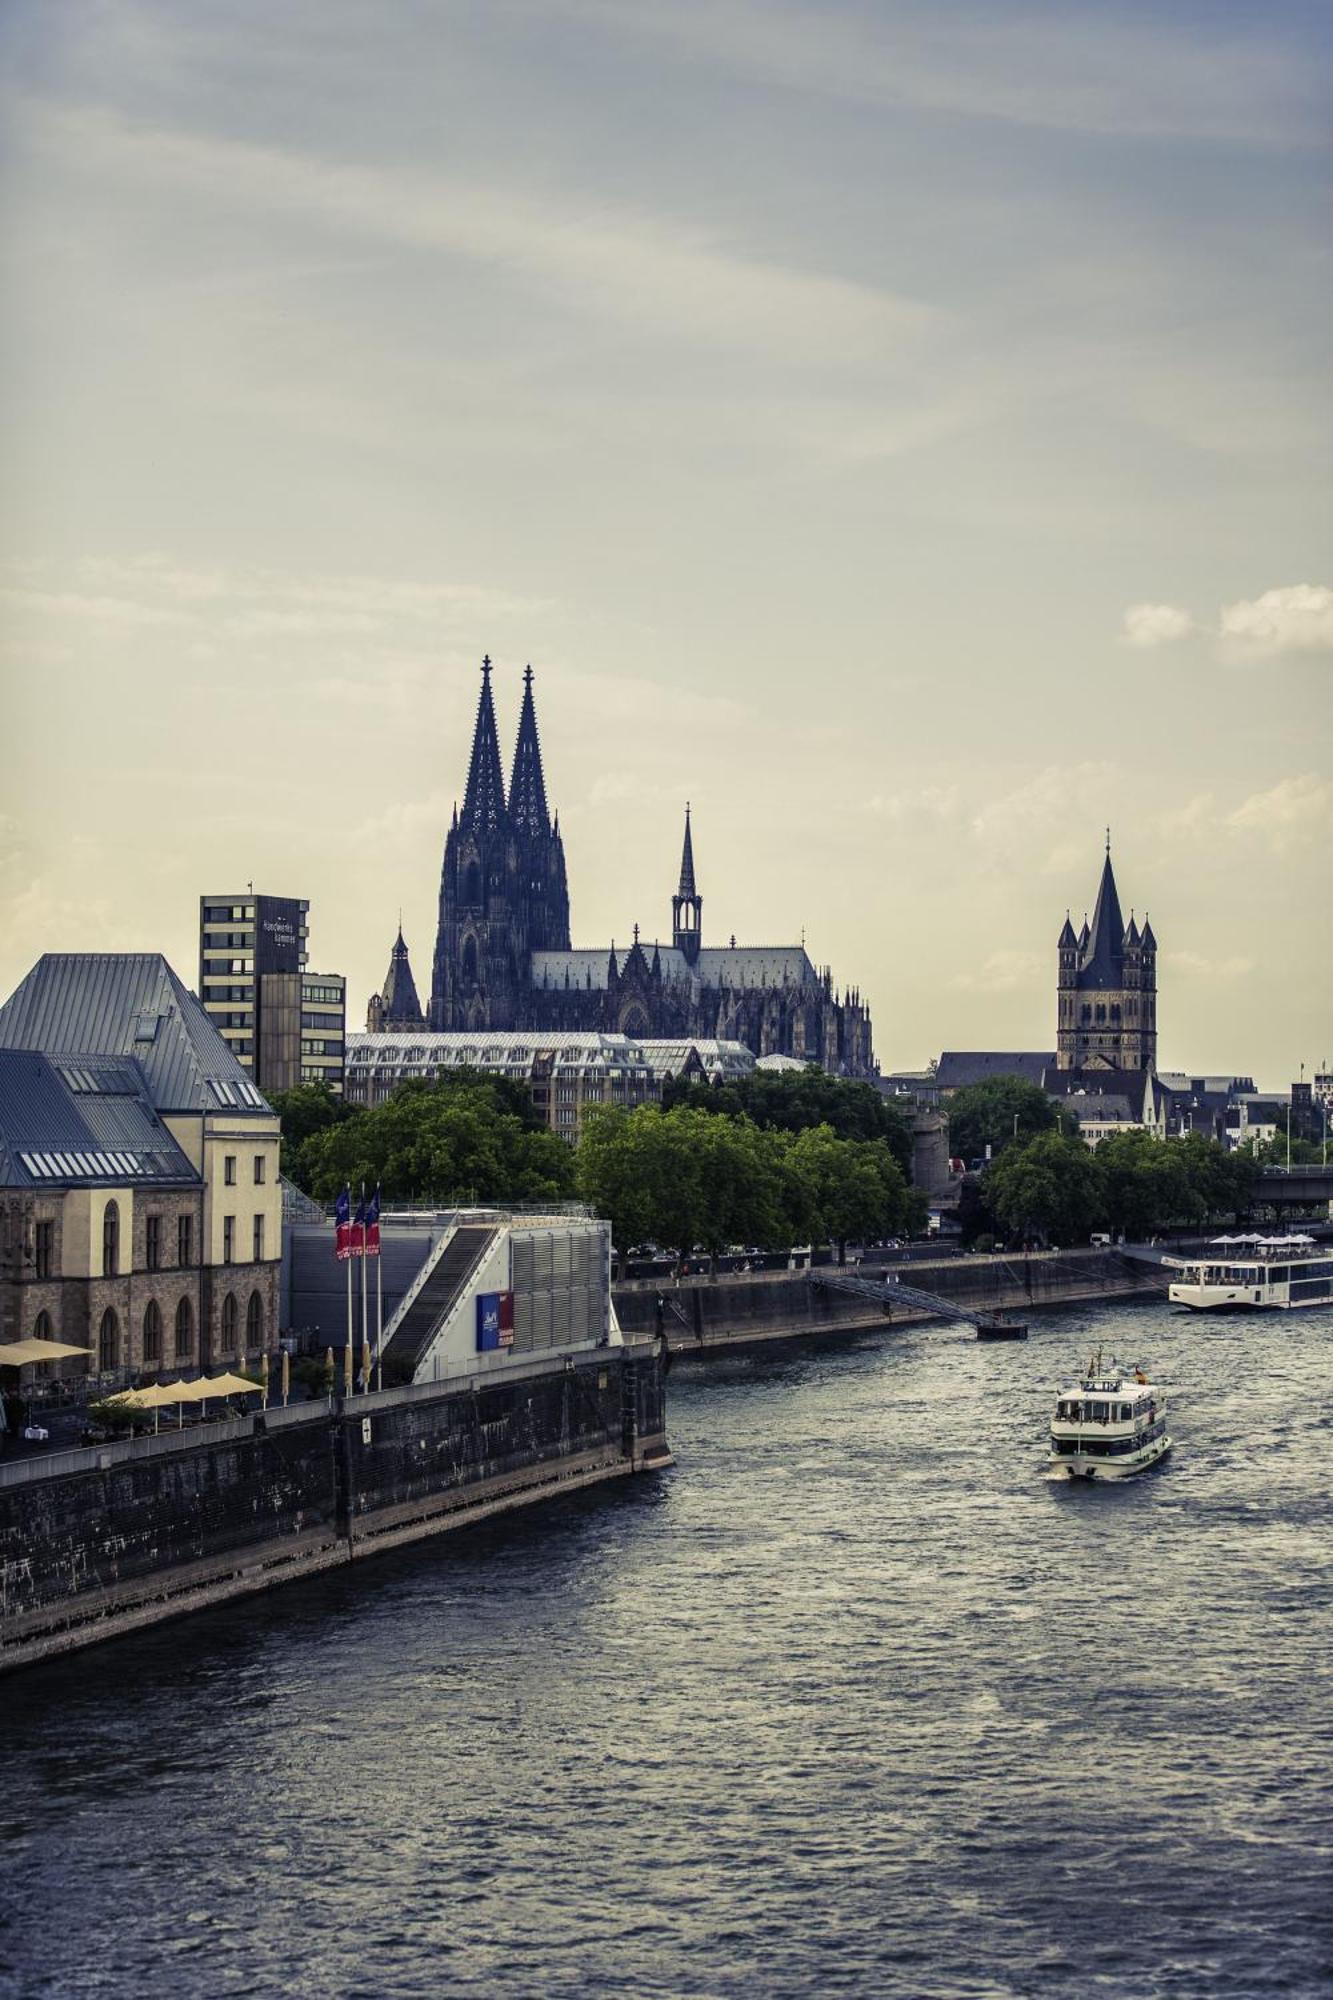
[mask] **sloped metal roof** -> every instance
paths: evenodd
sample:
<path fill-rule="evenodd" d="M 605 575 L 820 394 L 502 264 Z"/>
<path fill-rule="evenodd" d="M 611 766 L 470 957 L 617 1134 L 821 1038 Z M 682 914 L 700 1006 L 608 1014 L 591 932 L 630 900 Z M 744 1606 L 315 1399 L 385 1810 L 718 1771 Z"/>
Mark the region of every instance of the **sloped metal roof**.
<path fill-rule="evenodd" d="M 195 998 L 161 954 L 45 954 L 0 1010 L 0 1049 L 31 1049 L 53 1057 L 128 1056 L 139 1066 L 153 1106 L 160 1111 L 233 1111 L 271 1113 L 271 1109 Z"/>
<path fill-rule="evenodd" d="M 94 1070 L 77 1064 L 60 1064 L 33 1050 L 0 1049 L 0 1185 L 28 1188 L 108 1184 L 125 1185 L 196 1184 L 200 1176 L 163 1125 L 150 1100 L 146 1081 L 133 1060 L 99 1063 Z"/>

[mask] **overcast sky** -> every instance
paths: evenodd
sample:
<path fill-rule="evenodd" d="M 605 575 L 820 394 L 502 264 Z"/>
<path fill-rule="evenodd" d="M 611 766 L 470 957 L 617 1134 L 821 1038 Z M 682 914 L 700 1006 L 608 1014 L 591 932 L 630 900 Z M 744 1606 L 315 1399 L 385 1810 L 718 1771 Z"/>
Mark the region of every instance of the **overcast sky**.
<path fill-rule="evenodd" d="M 1160 944 L 1161 1066 L 1251 1071 L 1270 1086 L 1333 1054 L 1330 416 L 1330 16 L 1321 4 L 949 4 L 947 0 L 478 0 L 11 0 L 2 12 L 3 784 L 0 793 L 0 993 L 44 950 L 162 948 L 193 983 L 198 893 L 241 885 L 310 898 L 313 965 L 348 973 L 350 1026 L 382 979 L 400 907 L 420 987 L 428 988 L 442 839 L 465 772 L 483 651 L 494 656 L 501 731 L 512 742 L 525 661 L 533 662 L 549 789 L 566 835 L 575 944 L 668 933 L 685 798 L 692 799 L 706 941 L 807 944 L 871 1002 L 882 1066 L 918 1065 L 944 1048 L 1052 1048 L 1056 933 L 1093 898 L 1108 821 L 1126 913 L 1150 911 Z"/>

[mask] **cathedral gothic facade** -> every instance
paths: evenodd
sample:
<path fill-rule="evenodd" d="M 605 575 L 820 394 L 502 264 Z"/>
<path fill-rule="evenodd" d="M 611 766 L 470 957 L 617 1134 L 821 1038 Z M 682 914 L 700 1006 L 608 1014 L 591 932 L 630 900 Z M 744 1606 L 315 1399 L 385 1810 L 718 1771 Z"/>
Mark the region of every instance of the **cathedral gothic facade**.
<path fill-rule="evenodd" d="M 571 948 L 569 891 L 559 821 L 548 810 L 530 667 L 525 672 L 521 714 L 509 786 L 506 794 L 488 660 L 483 661 L 481 692 L 464 797 L 445 839 L 429 1009 L 421 1010 L 400 928 L 383 991 L 371 1001 L 367 1025 L 373 1030 L 591 1030 L 623 1033 L 638 1039 L 720 1039 L 744 1042 L 757 1056 L 782 1055 L 819 1064 L 832 1073 L 863 1077 L 875 1074 L 869 1011 L 854 989 L 839 995 L 828 970 L 816 970 L 802 944 L 766 947 L 706 945 L 687 806 L 679 883 L 672 899 L 671 942 L 646 942 L 635 925 L 630 947 Z"/>

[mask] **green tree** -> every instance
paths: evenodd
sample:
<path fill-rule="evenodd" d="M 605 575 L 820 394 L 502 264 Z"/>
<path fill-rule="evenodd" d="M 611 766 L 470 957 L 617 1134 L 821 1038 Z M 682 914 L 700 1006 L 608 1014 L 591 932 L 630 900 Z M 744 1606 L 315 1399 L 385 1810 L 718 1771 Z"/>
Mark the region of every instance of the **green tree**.
<path fill-rule="evenodd" d="M 1199 1134 L 1191 1134 L 1181 1139 L 1169 1142 L 1177 1151 L 1202 1215 L 1217 1219 L 1239 1220 L 1254 1205 L 1258 1175 L 1257 1162 L 1246 1152 L 1230 1152 L 1222 1145 Z"/>
<path fill-rule="evenodd" d="M 1107 1136 L 1097 1148 L 1096 1157 L 1103 1176 L 1107 1218 L 1111 1228 L 1132 1239 L 1141 1239 L 1172 1224 L 1198 1222 L 1208 1207 L 1191 1175 L 1179 1141 L 1161 1141 L 1145 1130 L 1129 1130 Z"/>
<path fill-rule="evenodd" d="M 325 1083 L 305 1083 L 285 1092 L 269 1092 L 269 1100 L 281 1123 L 280 1172 L 302 1187 L 306 1186 L 304 1161 L 306 1144 L 314 1137 L 354 1116 L 354 1108 L 332 1092 Z"/>
<path fill-rule="evenodd" d="M 302 1185 L 317 1198 L 328 1201 L 344 1186 L 379 1185 L 386 1200 L 538 1202 L 569 1197 L 574 1187 L 574 1162 L 569 1148 L 534 1117 L 509 1080 L 462 1070 L 440 1080 L 405 1083 L 381 1105 L 352 1112 L 348 1118 L 312 1134 L 301 1147 Z"/>
<path fill-rule="evenodd" d="M 1015 1143 L 1023 1143 L 1044 1132 L 1071 1128 L 1053 1100 L 1039 1087 L 1015 1075 L 1001 1075 L 957 1090 L 947 1100 L 951 1153 L 967 1162 L 985 1158 L 988 1145 L 994 1157 Z"/>
<path fill-rule="evenodd" d="M 725 1084 L 668 1082 L 663 1095 L 663 1109 L 688 1108 L 731 1118 L 747 1117 L 762 1130 L 798 1132 L 827 1124 L 839 1139 L 884 1140 L 889 1146 L 905 1177 L 910 1177 L 912 1158 L 911 1124 L 901 1108 L 869 1081 L 835 1077 L 812 1063 L 800 1071 L 753 1071 L 744 1077 Z"/>
<path fill-rule="evenodd" d="M 984 1176 L 983 1193 L 989 1208 L 1007 1231 L 1020 1236 L 1042 1235 L 1056 1244 L 1082 1243 L 1106 1218 L 1105 1181 L 1096 1155 L 1080 1140 L 1058 1131 L 1045 1131 L 1025 1144 L 1011 1145 L 994 1160 Z"/>
<path fill-rule="evenodd" d="M 873 1240 L 905 1230 L 914 1218 L 908 1185 L 887 1141 L 840 1139 L 829 1125 L 820 1125 L 800 1132 L 787 1140 L 791 1163 L 808 1188 L 814 1239 L 838 1243 L 840 1261 L 845 1261 L 846 1242 Z"/>

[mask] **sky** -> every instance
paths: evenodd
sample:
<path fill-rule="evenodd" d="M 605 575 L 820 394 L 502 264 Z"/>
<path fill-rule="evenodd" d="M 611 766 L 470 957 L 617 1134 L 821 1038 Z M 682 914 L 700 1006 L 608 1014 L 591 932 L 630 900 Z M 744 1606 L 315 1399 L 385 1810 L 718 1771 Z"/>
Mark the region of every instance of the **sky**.
<path fill-rule="evenodd" d="M 400 909 L 419 984 L 428 988 L 443 835 L 463 784 L 485 652 L 507 743 L 531 661 L 549 786 L 566 841 L 575 944 L 666 935 L 689 798 L 706 942 L 806 943 L 871 1005 L 882 1067 L 920 1066 L 945 1048 L 1053 1048 L 1057 931 L 1093 901 L 1109 824 L 1122 901 L 1158 934 L 1160 1066 L 1251 1074 L 1271 1088 L 1333 1057 L 1329 858 L 1333 811 L 1333 522 L 1330 518 L 1330 19 L 1323 6 L 906 0 L 376 0 L 11 0 L 0 16 L 0 674 L 0 994 L 45 950 L 161 949 L 194 981 L 199 894 L 244 886 L 310 899 L 312 966 L 348 974 L 350 1027 L 384 977 Z"/>

